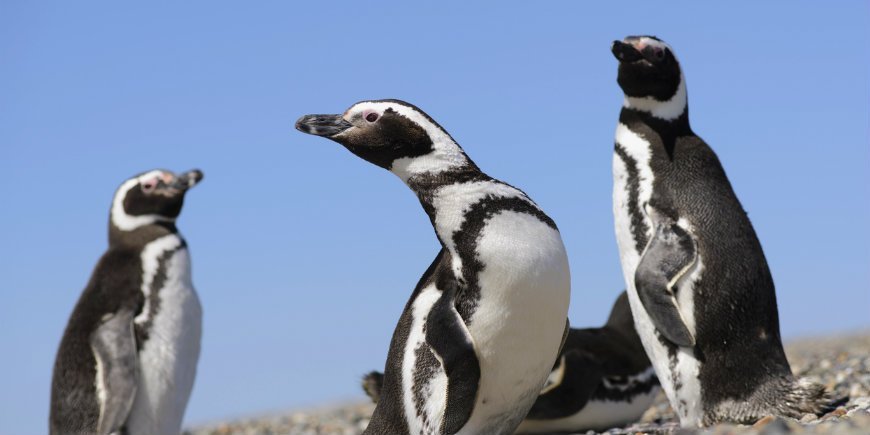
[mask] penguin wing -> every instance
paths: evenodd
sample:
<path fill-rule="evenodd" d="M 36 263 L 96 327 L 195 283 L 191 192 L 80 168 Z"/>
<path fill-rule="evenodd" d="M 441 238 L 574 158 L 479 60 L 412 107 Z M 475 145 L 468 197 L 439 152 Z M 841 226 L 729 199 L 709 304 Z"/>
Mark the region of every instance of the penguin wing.
<path fill-rule="evenodd" d="M 667 339 L 673 343 L 683 347 L 693 347 L 695 341 L 680 312 L 673 287 L 680 278 L 690 269 L 697 259 L 696 244 L 689 232 L 673 221 L 661 215 L 650 207 L 649 213 L 656 225 L 655 232 L 642 255 L 634 276 L 636 289 L 640 300 L 659 332 Z"/>
<path fill-rule="evenodd" d="M 480 368 L 472 338 L 463 320 L 456 309 L 455 301 L 459 286 L 448 266 L 440 269 L 441 276 L 437 280 L 439 287 L 443 287 L 441 297 L 436 301 L 428 315 L 426 326 L 426 342 L 441 362 L 448 380 L 447 395 L 447 402 L 442 425 L 442 433 L 456 433 L 463 427 L 470 417 L 474 407 L 480 379 Z"/>
<path fill-rule="evenodd" d="M 120 430 L 127 418 L 133 403 L 137 386 L 138 372 L 137 350 L 133 326 L 134 311 L 128 309 L 123 309 L 106 317 L 90 337 L 90 344 L 97 362 L 97 384 L 100 413 L 97 434 L 109 434 Z"/>

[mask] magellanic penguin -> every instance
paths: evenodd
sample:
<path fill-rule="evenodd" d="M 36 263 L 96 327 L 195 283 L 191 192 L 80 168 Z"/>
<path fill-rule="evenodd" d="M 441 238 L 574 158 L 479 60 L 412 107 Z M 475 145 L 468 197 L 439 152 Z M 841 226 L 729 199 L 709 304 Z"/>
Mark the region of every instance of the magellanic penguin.
<path fill-rule="evenodd" d="M 365 434 L 510 434 L 526 415 L 545 382 L 556 359 L 567 328 L 570 277 L 566 252 L 555 223 L 522 191 L 482 173 L 448 133 L 423 111 L 400 100 L 361 101 L 339 115 L 306 115 L 298 120 L 295 127 L 302 132 L 326 137 L 342 145 L 361 158 L 393 172 L 413 190 L 430 219 L 442 249 L 418 283 L 399 320 L 391 342 L 384 373 L 382 393 Z"/>
<path fill-rule="evenodd" d="M 611 51 L 619 61 L 618 82 L 625 96 L 616 131 L 613 165 L 615 230 L 630 302 L 637 330 L 666 393 L 683 426 L 705 426 L 721 421 L 748 423 L 770 414 L 795 417 L 824 411 L 828 399 L 822 387 L 793 377 L 781 343 L 774 285 L 760 243 L 713 150 L 690 129 L 685 78 L 672 49 L 658 38 L 643 35 L 613 42 Z"/>
<path fill-rule="evenodd" d="M 660 389 L 655 373 L 636 334 L 626 292 L 622 292 L 613 307 L 606 324 L 599 328 L 571 329 L 561 353 L 543 389 L 529 413 L 515 433 L 583 432 L 589 430 L 600 430 L 620 426 L 638 420 L 652 403 Z M 376 404 L 379 400 L 384 374 L 374 371 L 363 377 L 363 389 Z"/>
<path fill-rule="evenodd" d="M 203 178 L 202 172 L 195 170 L 178 175 L 162 170 L 154 170 L 126 180 L 116 191 L 111 206 L 109 228 L 109 247 L 97 264 L 71 315 L 59 347 L 53 373 L 49 426 L 51 434 L 180 434 L 182 419 L 193 385 L 200 348 L 202 308 L 192 285 L 189 256 L 185 240 L 178 233 L 175 222 L 182 208 L 185 193 Z"/>

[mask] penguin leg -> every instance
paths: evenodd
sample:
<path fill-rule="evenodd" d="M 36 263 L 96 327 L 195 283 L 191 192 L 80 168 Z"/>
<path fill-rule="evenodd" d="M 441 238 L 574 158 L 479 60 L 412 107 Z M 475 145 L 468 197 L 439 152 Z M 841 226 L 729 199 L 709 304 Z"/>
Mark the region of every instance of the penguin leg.
<path fill-rule="evenodd" d="M 90 337 L 90 344 L 97 363 L 98 371 L 97 383 L 100 400 L 100 414 L 97 429 L 98 434 L 108 434 L 120 431 L 126 421 L 134 400 L 138 381 L 138 359 L 133 326 L 134 312 L 129 309 L 122 309 L 117 312 L 108 314 Z"/>
<path fill-rule="evenodd" d="M 426 326 L 426 341 L 433 352 L 441 362 L 448 380 L 446 407 L 440 433 L 451 434 L 458 432 L 470 418 L 476 399 L 480 378 L 480 367 L 472 338 L 463 320 L 456 309 L 456 296 L 460 287 L 452 276 L 448 279 L 439 279 L 438 283 L 443 283 L 442 295 L 435 303 L 428 315 Z"/>
<path fill-rule="evenodd" d="M 648 205 L 647 209 L 655 224 L 655 233 L 643 253 L 635 273 L 635 286 L 641 302 L 659 332 L 667 339 L 675 344 L 685 347 L 693 347 L 695 340 L 680 313 L 673 287 L 691 268 L 697 260 L 695 242 L 689 232 Z"/>
<path fill-rule="evenodd" d="M 603 374 L 601 362 L 592 354 L 576 349 L 570 349 L 560 357 L 559 364 L 553 371 L 562 371 L 561 381 L 550 386 L 537 398 L 526 418 L 536 420 L 553 419 L 565 417 L 575 414 L 585 407 L 591 397 L 600 384 Z"/>

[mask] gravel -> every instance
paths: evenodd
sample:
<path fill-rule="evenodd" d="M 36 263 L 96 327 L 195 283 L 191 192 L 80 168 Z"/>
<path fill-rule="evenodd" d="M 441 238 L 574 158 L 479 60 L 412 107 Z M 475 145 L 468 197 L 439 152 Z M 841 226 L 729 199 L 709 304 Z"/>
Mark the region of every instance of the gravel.
<path fill-rule="evenodd" d="M 700 430 L 680 429 L 675 416 L 662 393 L 639 422 L 620 428 L 611 429 L 601 434 L 616 435 L 645 433 L 654 434 L 755 434 L 760 435 L 790 433 L 804 434 L 865 435 L 870 434 L 870 331 L 859 334 L 847 334 L 794 341 L 786 344 L 786 352 L 795 374 L 825 385 L 838 398 L 845 398 L 841 406 L 820 418 L 809 414 L 797 419 L 768 416 L 751 425 L 722 424 Z M 374 406 L 366 401 L 350 404 L 297 411 L 285 414 L 217 423 L 188 429 L 185 433 L 192 435 L 261 435 L 284 434 L 318 435 L 325 434 L 356 435 L 366 427 Z"/>

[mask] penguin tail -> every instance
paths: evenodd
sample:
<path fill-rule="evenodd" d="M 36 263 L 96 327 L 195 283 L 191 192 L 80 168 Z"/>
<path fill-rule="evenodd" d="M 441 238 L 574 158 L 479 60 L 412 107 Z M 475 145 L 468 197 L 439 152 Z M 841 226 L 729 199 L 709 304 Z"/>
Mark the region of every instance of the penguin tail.
<path fill-rule="evenodd" d="M 378 403 L 383 385 L 384 374 L 377 371 L 372 371 L 362 377 L 361 385 L 363 390 L 371 399 L 374 403 Z"/>

